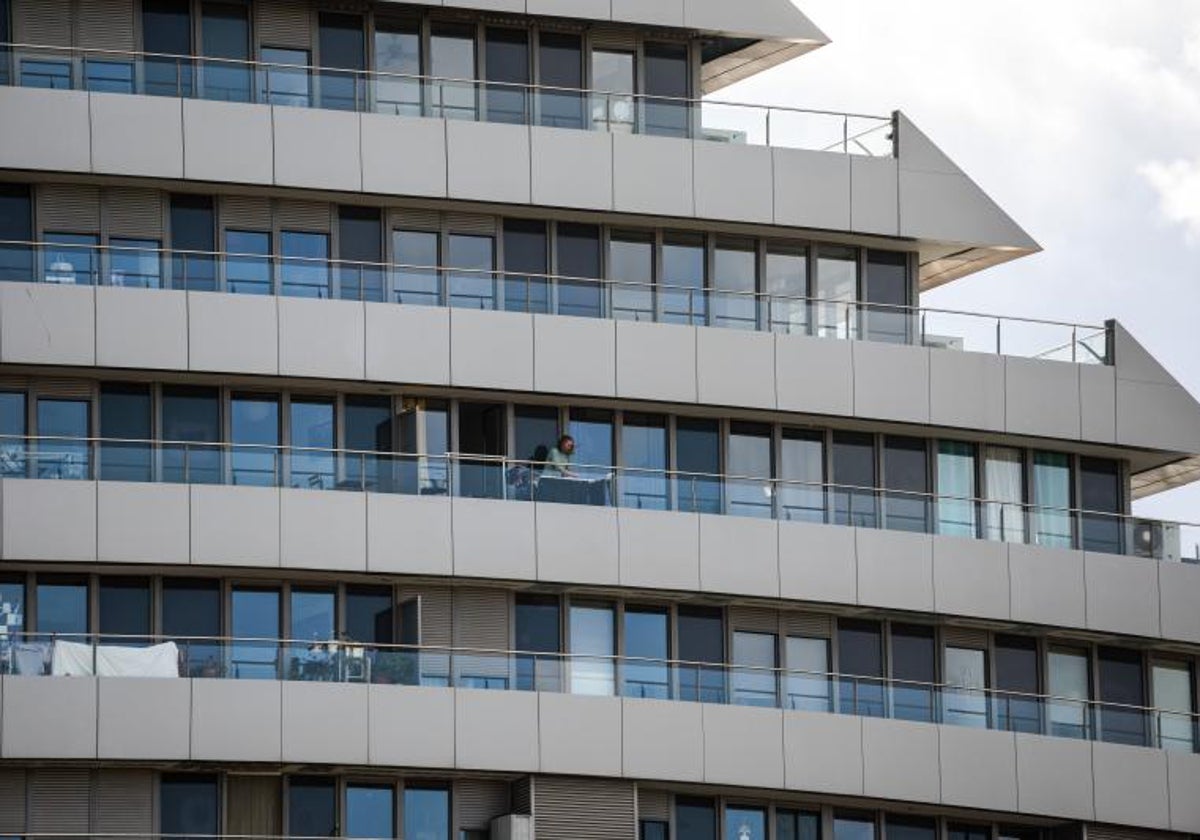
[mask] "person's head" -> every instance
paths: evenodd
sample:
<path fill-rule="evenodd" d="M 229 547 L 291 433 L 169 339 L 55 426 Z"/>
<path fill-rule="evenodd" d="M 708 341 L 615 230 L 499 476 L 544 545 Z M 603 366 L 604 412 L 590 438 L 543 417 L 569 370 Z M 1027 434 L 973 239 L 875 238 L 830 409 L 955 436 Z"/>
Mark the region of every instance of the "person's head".
<path fill-rule="evenodd" d="M 569 435 L 562 435 L 558 441 L 557 447 L 559 451 L 565 454 L 572 454 L 575 449 L 575 440 Z"/>

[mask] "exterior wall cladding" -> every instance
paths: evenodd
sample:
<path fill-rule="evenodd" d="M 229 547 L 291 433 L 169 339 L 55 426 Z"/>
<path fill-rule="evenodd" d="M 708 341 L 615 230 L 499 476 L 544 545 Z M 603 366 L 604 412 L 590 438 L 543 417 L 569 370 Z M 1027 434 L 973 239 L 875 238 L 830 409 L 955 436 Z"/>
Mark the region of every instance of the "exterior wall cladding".
<path fill-rule="evenodd" d="M 1131 499 L 1188 481 L 1200 452 L 1200 404 L 1116 322 L 1091 327 L 920 309 L 920 291 L 1039 249 L 905 114 L 874 117 L 726 103 L 718 89 L 828 42 L 788 0 L 430 0 L 420 3 L 253 0 L 0 0 L 0 628 L 0 837 L 96 836 L 818 840 L 1071 840 L 1200 835 L 1200 734 L 1195 713 L 1200 650 L 1200 527 L 1132 518 Z"/>

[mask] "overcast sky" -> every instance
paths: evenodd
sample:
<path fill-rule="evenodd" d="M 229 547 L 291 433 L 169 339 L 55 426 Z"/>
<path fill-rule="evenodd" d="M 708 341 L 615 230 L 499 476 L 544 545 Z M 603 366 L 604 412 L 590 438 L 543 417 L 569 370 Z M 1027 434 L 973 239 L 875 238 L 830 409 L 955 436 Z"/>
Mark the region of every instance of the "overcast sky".
<path fill-rule="evenodd" d="M 967 277 L 923 296 L 923 304 L 1097 324 L 1115 316 L 1194 394 L 1200 394 L 1200 2 L 1191 0 L 796 0 L 798 6 L 833 39 L 831 44 L 717 95 L 742 101 L 883 114 L 900 108 L 1043 246 L 1045 252 Z M 1138 504 L 1145 514 L 1200 523 L 1200 486 L 1194 485 Z"/>

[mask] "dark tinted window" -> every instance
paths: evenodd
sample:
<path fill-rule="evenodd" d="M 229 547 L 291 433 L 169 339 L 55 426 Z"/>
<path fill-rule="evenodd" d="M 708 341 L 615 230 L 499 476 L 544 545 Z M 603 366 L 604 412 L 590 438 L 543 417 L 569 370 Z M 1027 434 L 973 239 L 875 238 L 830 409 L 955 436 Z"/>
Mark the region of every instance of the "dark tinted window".
<path fill-rule="evenodd" d="M 881 629 L 878 622 L 846 619 L 838 621 L 838 670 L 841 674 L 868 676 L 882 676 L 883 672 Z"/>
<path fill-rule="evenodd" d="M 143 578 L 104 577 L 100 579 L 99 586 L 98 621 L 101 634 L 118 636 L 148 637 L 151 632 L 151 595 L 149 579 Z M 126 643 L 136 644 L 143 639 L 135 639 Z"/>
<path fill-rule="evenodd" d="M 687 606 L 680 606 L 677 616 L 677 658 L 686 662 L 705 663 L 717 663 L 719 667 L 707 668 L 700 666 L 681 667 L 679 675 L 680 699 L 705 702 L 724 702 L 725 692 L 725 671 L 719 664 L 725 662 L 724 647 L 725 636 L 722 611 L 718 608 Z"/>
<path fill-rule="evenodd" d="M 833 489 L 834 515 L 834 524 L 874 527 L 876 520 L 875 495 L 870 488 L 877 487 L 875 460 L 874 438 L 871 434 L 848 432 L 836 432 L 832 438 L 831 456 L 832 462 L 832 482 L 838 486 Z"/>
<path fill-rule="evenodd" d="M 9 0 L 0 0 L 0 43 L 6 44 L 11 42 L 10 21 L 10 7 Z M 0 84 L 9 84 L 9 60 L 6 48 L 0 48 Z"/>
<path fill-rule="evenodd" d="M 40 576 L 36 587 L 37 603 L 37 630 L 43 634 L 86 634 L 89 629 L 88 588 L 86 579 L 55 576 Z"/>
<path fill-rule="evenodd" d="M 893 704 L 895 717 L 908 720 L 933 721 L 933 690 L 931 685 L 937 681 L 935 637 L 933 627 L 918 625 L 893 625 L 891 636 L 891 676 L 899 682 L 893 688 Z"/>
<path fill-rule="evenodd" d="M 523 124 L 527 121 L 528 106 L 528 90 L 524 87 L 530 80 L 528 35 L 525 30 L 512 28 L 488 28 L 485 37 L 485 66 L 488 81 L 495 83 L 487 86 L 487 120 L 495 122 Z"/>
<path fill-rule="evenodd" d="M 645 47 L 645 93 L 652 97 L 666 97 L 671 99 L 663 100 L 647 99 L 644 108 L 644 128 L 647 133 L 674 136 L 687 136 L 689 131 L 689 118 L 690 108 L 686 102 L 670 101 L 689 97 L 688 46 L 681 44 L 649 43 Z"/>
<path fill-rule="evenodd" d="M 1145 714 L 1136 710 L 1122 708 L 1118 706 L 1145 706 L 1144 674 L 1141 652 L 1103 647 L 1099 649 L 1099 695 L 1101 702 L 1101 718 L 1099 726 L 1101 739 L 1109 742 L 1139 745 L 1145 744 L 1147 720 Z M 1111 707 L 1103 704 L 1118 704 Z"/>
<path fill-rule="evenodd" d="M 716 513 L 720 511 L 720 479 L 713 477 L 720 473 L 720 440 L 718 421 L 698 418 L 678 418 L 676 425 L 676 467 L 680 472 L 690 474 L 680 477 L 678 484 L 678 505 L 682 511 Z"/>
<path fill-rule="evenodd" d="M 557 273 L 568 278 L 598 278 L 602 277 L 601 264 L 600 232 L 598 226 L 560 223 L 558 227 L 557 244 Z M 603 313 L 602 285 L 596 282 L 561 280 L 559 284 L 559 314 L 589 317 L 600 317 Z"/>
<path fill-rule="evenodd" d="M 1080 459 L 1080 506 L 1083 510 L 1104 513 L 1118 514 L 1122 511 L 1120 467 L 1116 460 L 1085 457 Z M 1082 524 L 1083 546 L 1084 550 L 1118 554 L 1122 553 L 1122 522 L 1120 517 L 1084 514 Z"/>
<path fill-rule="evenodd" d="M 100 436 L 106 441 L 101 445 L 100 462 L 101 477 L 106 480 L 151 481 L 151 444 L 138 441 L 148 441 L 153 438 L 151 394 L 148 386 L 121 384 L 103 384 L 100 395 Z"/>
<path fill-rule="evenodd" d="M 201 837 L 214 836 L 220 833 L 218 777 L 210 775 L 186 774 L 163 774 L 160 783 L 160 830 L 163 835 L 189 835 Z"/>
<path fill-rule="evenodd" d="M 319 81 L 322 107 L 346 110 L 353 110 L 357 107 L 364 89 L 361 76 L 353 72 L 337 72 L 338 70 L 359 71 L 365 69 L 365 39 L 363 18 L 352 14 L 320 13 L 319 18 L 319 59 L 321 68 L 337 68 L 322 70 Z"/>
<path fill-rule="evenodd" d="M 886 819 L 886 837 L 890 840 L 936 840 L 936 822 L 932 819 L 912 817 L 899 817 L 889 815 Z"/>
<path fill-rule="evenodd" d="M 346 206 L 341 206 L 339 210 L 339 257 L 344 260 L 382 262 L 382 230 L 380 212 L 377 208 Z"/>
<path fill-rule="evenodd" d="M 450 793 L 446 787 L 405 784 L 403 803 L 404 825 L 403 837 L 407 840 L 450 840 Z"/>
<path fill-rule="evenodd" d="M 559 431 L 558 409 L 546 406 L 517 406 L 514 411 L 515 458 L 539 462 L 545 461 L 551 447 L 555 446 Z M 540 465 L 534 465 L 534 470 L 540 470 Z"/>
<path fill-rule="evenodd" d="M 176 249 L 213 252 L 215 248 L 215 231 L 213 201 L 210 196 L 188 195 L 172 195 L 170 201 L 170 222 L 172 241 L 172 246 Z"/>
<path fill-rule="evenodd" d="M 346 787 L 346 823 L 344 836 L 363 838 L 390 838 L 395 836 L 395 795 L 393 787 L 389 785 L 367 785 L 351 784 Z"/>
<path fill-rule="evenodd" d="M 16 242 L 29 242 L 33 240 L 32 205 L 29 186 L 17 184 L 0 184 L 0 239 Z M 0 281 L 27 282 L 33 280 L 33 257 L 30 248 L 16 245 L 0 246 Z M 0 50 L 0 65 L 6 65 L 4 52 Z"/>
<path fill-rule="evenodd" d="M 669 840 L 669 823 L 655 820 L 641 820 L 639 827 L 639 840 Z"/>
<path fill-rule="evenodd" d="M 875 824 L 874 819 L 870 814 L 848 813 L 839 813 L 834 815 L 834 840 L 872 840 L 875 836 Z"/>
<path fill-rule="evenodd" d="M 910 300 L 908 284 L 908 255 L 904 253 L 880 251 L 868 251 L 866 275 L 864 285 L 864 298 L 868 305 L 863 307 L 866 336 L 869 340 L 897 343 L 908 343 L 911 333 L 910 314 L 904 307 L 908 305 Z"/>
<path fill-rule="evenodd" d="M 994 648 L 994 657 L 997 692 L 995 698 L 999 727 L 1004 730 L 1032 733 L 1042 733 L 1042 704 L 1031 696 L 1043 693 L 1039 672 L 1039 654 L 1036 639 L 1021 636 L 997 635 Z"/>
<path fill-rule="evenodd" d="M 0 606 L 7 610 L 6 616 L 12 617 L 6 633 L 19 633 L 25 630 L 26 622 L 25 610 L 26 596 L 26 587 L 24 576 L 20 575 L 0 576 Z M 0 640 L 5 640 L 1 636 Z"/>
<path fill-rule="evenodd" d="M 918 438 L 887 436 L 884 441 L 883 462 L 883 482 L 885 487 L 896 492 L 885 494 L 885 507 L 886 527 L 895 530 L 922 532 L 928 531 L 929 509 L 929 498 L 924 495 L 930 491 L 929 468 L 926 440 Z"/>
<path fill-rule="evenodd" d="M 337 836 L 336 782 L 332 779 L 303 777 L 293 777 L 289 780 L 288 799 L 288 836 L 311 838 Z"/>
<path fill-rule="evenodd" d="M 560 610 L 558 598 L 552 596 L 519 596 L 516 603 L 515 644 L 520 651 L 556 653 L 560 651 Z"/>
<path fill-rule="evenodd" d="M 202 6 L 201 34 L 204 57 L 226 59 L 236 62 L 245 62 L 250 58 L 249 7 L 246 3 L 223 2 L 205 2 Z M 251 88 L 250 67 L 244 64 L 216 61 L 203 64 L 203 94 L 205 98 L 229 101 L 249 101 Z"/>
<path fill-rule="evenodd" d="M 26 432 L 27 416 L 26 397 L 24 393 L 18 392 L 0 392 L 0 435 L 9 436 L 23 436 Z"/>
<path fill-rule="evenodd" d="M 548 273 L 547 235 L 545 221 L 508 219 L 504 223 L 504 270 L 509 273 L 504 278 L 505 295 L 504 308 L 511 311 L 549 312 L 548 282 L 542 276 L 528 277 L 521 274 L 544 275 Z"/>
<path fill-rule="evenodd" d="M 541 85 L 562 90 L 544 90 L 540 96 L 540 120 L 543 125 L 563 127 L 583 127 L 583 96 L 577 92 L 583 85 L 582 43 L 579 36 L 563 33 L 542 32 L 539 39 L 539 68 Z"/>
<path fill-rule="evenodd" d="M 159 53 L 180 56 L 192 54 L 191 43 L 190 0 L 143 0 L 142 35 L 144 52 Z"/>
<path fill-rule="evenodd" d="M 345 609 L 346 634 L 352 640 L 369 643 L 388 644 L 395 642 L 395 625 L 393 595 L 390 587 L 360 586 L 362 587 L 347 587 Z"/>
<path fill-rule="evenodd" d="M 820 840 L 820 814 L 815 812 L 800 812 L 783 809 L 776 809 L 776 840 Z"/>
<path fill-rule="evenodd" d="M 990 826 L 974 826 L 950 824 L 947 828 L 947 840 L 991 840 L 992 832 Z"/>
<path fill-rule="evenodd" d="M 221 636 L 221 593 L 219 581 L 166 578 L 162 585 L 162 628 L 164 636 L 177 637 Z"/>
<path fill-rule="evenodd" d="M 390 397 L 362 395 L 345 398 L 344 411 L 344 426 L 345 448 L 359 452 L 390 452 L 394 451 L 392 409 Z M 367 489 L 381 488 L 386 490 L 385 482 L 391 480 L 392 472 L 387 468 L 390 462 L 387 458 L 364 455 L 349 458 L 346 464 L 346 479 L 357 485 L 360 480 L 364 481 Z"/>
<path fill-rule="evenodd" d="M 676 827 L 675 835 L 678 840 L 716 840 L 717 835 L 716 816 L 716 806 L 714 800 L 703 798 L 681 797 L 676 796 Z"/>

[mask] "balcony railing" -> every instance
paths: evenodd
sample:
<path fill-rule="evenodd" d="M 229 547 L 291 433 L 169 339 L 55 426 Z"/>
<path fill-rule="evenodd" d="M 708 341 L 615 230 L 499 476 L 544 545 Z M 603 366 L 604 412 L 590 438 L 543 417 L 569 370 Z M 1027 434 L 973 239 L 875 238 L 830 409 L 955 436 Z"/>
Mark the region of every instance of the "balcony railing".
<path fill-rule="evenodd" d="M 941 535 L 1090 551 L 1166 561 L 1200 563 L 1200 525 L 1166 522 L 1104 512 L 1033 505 L 1014 500 L 973 498 L 877 487 L 605 465 L 574 464 L 565 474 L 544 462 L 462 453 L 426 455 L 247 444 L 86 438 L 0 436 L 0 478 L 90 480 L 276 487 L 586 505 L 747 517 Z"/>
<path fill-rule="evenodd" d="M 0 45 L 0 65 L 10 65 L 9 83 L 26 87 L 164 96 L 385 114 L 687 138 L 717 142 L 773 146 L 877 156 L 893 155 L 893 122 L 890 117 L 687 98 L 373 71 L 324 68 L 307 65 L 135 52 L 9 43 Z"/>
<path fill-rule="evenodd" d="M 1106 327 L 1036 319 L 1004 317 L 971 312 L 721 288 L 719 277 L 706 287 L 460 267 L 367 262 L 264 254 L 170 250 L 152 247 L 0 240 L 0 281 L 198 291 L 347 300 L 679 324 L 931 347 L 1090 364 L 1111 364 Z"/>
<path fill-rule="evenodd" d="M 926 682 L 844 673 L 625 656 L 366 643 L 342 639 L 285 639 L 202 637 L 179 638 L 16 633 L 0 638 L 0 673 L 24 677 L 71 676 L 245 679 L 447 687 L 683 701 L 844 714 L 1036 734 L 1189 751 L 1197 749 L 1198 716 L 1191 711 L 1102 702 L 1086 698 L 999 690 L 973 685 Z"/>

